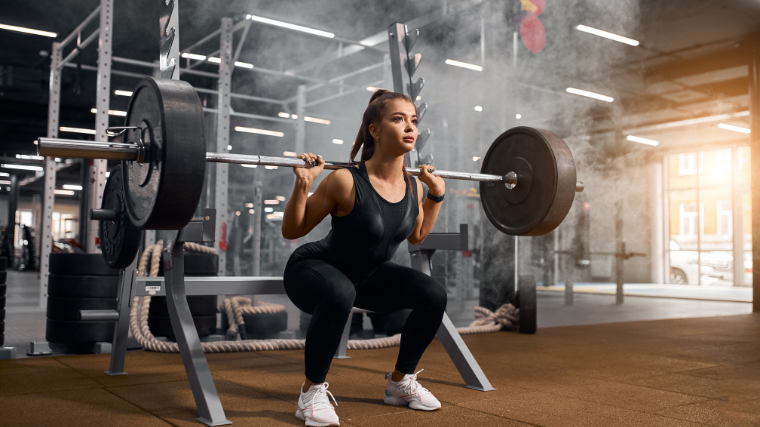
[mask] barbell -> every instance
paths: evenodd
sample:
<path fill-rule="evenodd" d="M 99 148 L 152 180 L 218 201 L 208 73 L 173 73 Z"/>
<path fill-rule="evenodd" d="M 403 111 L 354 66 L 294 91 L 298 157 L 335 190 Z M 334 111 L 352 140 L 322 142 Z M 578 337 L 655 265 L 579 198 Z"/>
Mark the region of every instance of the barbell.
<path fill-rule="evenodd" d="M 124 240 L 117 230 L 128 230 L 119 213 L 125 211 L 132 224 L 139 229 L 180 230 L 191 220 L 201 196 L 206 162 L 293 167 L 310 167 L 314 165 L 299 158 L 290 158 L 206 152 L 203 110 L 197 94 L 189 83 L 178 80 L 147 78 L 138 83 L 131 97 L 124 126 L 109 129 L 109 135 L 123 134 L 123 143 L 42 138 L 35 141 L 39 155 L 54 157 L 92 158 L 121 160 L 119 183 L 112 175 L 106 187 L 112 194 L 104 197 L 103 206 L 108 212 L 99 212 L 92 218 L 122 225 L 110 228 L 115 240 Z M 480 173 L 435 170 L 432 174 L 449 179 L 478 181 L 483 208 L 489 220 L 498 230 L 507 234 L 533 236 L 546 234 L 558 226 L 569 212 L 576 192 L 584 190 L 582 183 L 576 181 L 575 163 L 569 148 L 563 140 L 550 131 L 528 127 L 516 127 L 501 134 L 493 143 L 484 157 Z M 351 167 L 351 163 L 326 161 L 324 168 L 330 170 Z M 419 176 L 420 168 L 407 168 L 409 175 Z M 101 234 L 110 230 L 101 223 Z"/>

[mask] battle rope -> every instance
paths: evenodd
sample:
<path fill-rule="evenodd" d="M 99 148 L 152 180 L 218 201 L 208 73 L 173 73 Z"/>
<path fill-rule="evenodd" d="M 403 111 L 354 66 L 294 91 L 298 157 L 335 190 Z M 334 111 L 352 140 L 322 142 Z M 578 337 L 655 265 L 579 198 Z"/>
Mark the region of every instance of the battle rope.
<path fill-rule="evenodd" d="M 159 341 L 151 333 L 147 321 L 151 297 L 145 295 L 140 302 L 140 297 L 135 297 L 131 308 L 130 327 L 133 336 L 145 350 L 159 352 L 178 353 L 179 349 L 176 343 Z M 467 327 L 456 328 L 461 335 L 494 332 L 515 329 L 519 318 L 519 310 L 511 304 L 504 304 L 495 313 L 483 307 L 475 307 L 475 320 Z M 204 353 L 211 353 L 275 350 L 296 350 L 305 348 L 305 339 L 288 339 L 254 340 L 243 339 L 239 341 L 225 341 L 201 343 Z M 249 298 L 237 296 L 226 300 L 219 310 L 227 316 L 229 327 L 228 332 L 234 336 L 240 333 L 241 338 L 245 338 L 244 313 L 275 313 L 286 309 L 283 305 L 261 302 L 256 306 L 252 306 Z M 392 347 L 400 345 L 401 333 L 394 336 L 363 340 L 348 340 L 347 350 L 375 349 Z M 138 264 L 138 276 L 145 276 L 147 264 L 150 258 L 150 278 L 158 275 L 162 244 L 160 240 L 156 245 L 149 246 L 142 255 Z M 184 243 L 184 250 L 205 253 L 215 253 L 215 249 L 192 243 Z"/>

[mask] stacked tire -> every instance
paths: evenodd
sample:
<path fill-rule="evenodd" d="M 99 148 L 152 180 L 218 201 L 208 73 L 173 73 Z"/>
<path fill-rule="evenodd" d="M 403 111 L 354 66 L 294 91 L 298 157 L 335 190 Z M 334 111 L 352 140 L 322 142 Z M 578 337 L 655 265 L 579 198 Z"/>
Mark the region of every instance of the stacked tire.
<path fill-rule="evenodd" d="M 188 305 L 199 337 L 204 337 L 216 333 L 217 315 L 217 295 L 202 295 L 198 296 L 187 296 Z M 165 337 L 170 341 L 176 341 L 170 321 L 166 297 L 151 297 L 148 318 L 148 326 L 153 335 L 159 337 Z M 184 252 L 185 277 L 198 277 L 217 276 L 219 260 L 217 254 L 205 254 Z M 163 262 L 161 262 L 158 275 L 163 277 Z"/>
<path fill-rule="evenodd" d="M 0 346 L 4 345 L 5 316 L 6 295 L 7 265 L 7 258 L 0 257 Z"/>
<path fill-rule="evenodd" d="M 109 342 L 113 340 L 114 322 L 80 322 L 79 317 L 79 310 L 117 310 L 117 297 L 119 285 L 119 270 L 108 267 L 101 254 L 86 254 L 52 253 L 50 259 L 48 285 L 46 340 L 50 342 L 88 345 L 97 342 Z"/>

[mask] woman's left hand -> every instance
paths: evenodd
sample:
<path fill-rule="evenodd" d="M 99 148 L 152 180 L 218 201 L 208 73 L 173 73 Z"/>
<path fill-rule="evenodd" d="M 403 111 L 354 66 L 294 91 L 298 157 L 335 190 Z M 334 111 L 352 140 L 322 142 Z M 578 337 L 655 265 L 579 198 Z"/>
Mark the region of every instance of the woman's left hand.
<path fill-rule="evenodd" d="M 443 195 L 445 192 L 445 184 L 444 180 L 440 177 L 432 174 L 435 169 L 433 166 L 424 164 L 419 165 L 420 171 L 419 179 L 428 186 L 430 194 L 435 195 Z"/>

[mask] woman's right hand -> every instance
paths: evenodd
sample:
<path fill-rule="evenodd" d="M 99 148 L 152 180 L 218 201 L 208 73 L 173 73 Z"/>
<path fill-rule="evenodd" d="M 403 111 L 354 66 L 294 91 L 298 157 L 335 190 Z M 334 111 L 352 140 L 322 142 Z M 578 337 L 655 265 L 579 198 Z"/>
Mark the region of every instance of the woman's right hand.
<path fill-rule="evenodd" d="M 306 167 L 297 167 L 293 168 L 295 175 L 299 178 L 307 179 L 311 182 L 323 171 L 325 162 L 320 155 L 318 156 L 311 153 L 305 153 L 297 157 L 304 160 L 308 163 Z M 310 165 L 314 163 L 314 166 Z"/>

